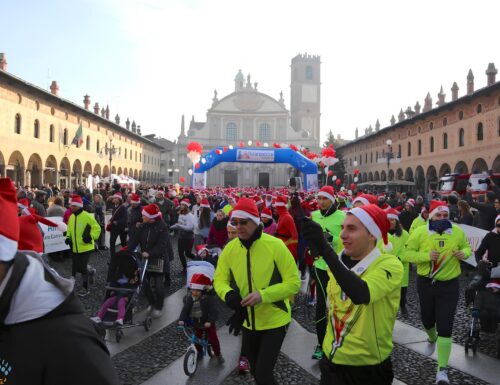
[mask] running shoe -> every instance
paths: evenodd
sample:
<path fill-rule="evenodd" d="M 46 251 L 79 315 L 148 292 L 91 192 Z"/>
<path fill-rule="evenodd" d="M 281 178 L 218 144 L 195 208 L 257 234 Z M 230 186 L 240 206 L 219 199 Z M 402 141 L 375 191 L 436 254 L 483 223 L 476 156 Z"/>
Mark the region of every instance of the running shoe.
<path fill-rule="evenodd" d="M 447 374 L 447 370 L 443 369 L 443 370 L 438 371 L 436 375 L 436 384 L 439 385 L 449 385 L 450 382 L 449 381 Z"/>
<path fill-rule="evenodd" d="M 240 374 L 248 373 L 250 370 L 248 359 L 244 356 L 240 356 L 239 362 L 238 365 L 238 370 Z"/>
<path fill-rule="evenodd" d="M 97 316 L 93 317 L 92 317 L 89 319 L 95 323 L 99 324 L 102 323 L 102 319 L 100 317 Z"/>
<path fill-rule="evenodd" d="M 431 356 L 434 352 L 436 348 L 436 342 L 432 342 L 429 340 L 427 340 L 427 343 L 425 347 L 424 348 L 424 354 L 427 356 Z"/>

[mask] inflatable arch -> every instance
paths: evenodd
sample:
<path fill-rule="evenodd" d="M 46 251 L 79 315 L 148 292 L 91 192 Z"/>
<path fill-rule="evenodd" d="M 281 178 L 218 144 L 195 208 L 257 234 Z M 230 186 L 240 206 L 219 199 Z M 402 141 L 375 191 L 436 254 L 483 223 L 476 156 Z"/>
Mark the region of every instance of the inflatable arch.
<path fill-rule="evenodd" d="M 228 149 L 224 153 L 223 147 L 219 147 L 204 155 L 199 164 L 199 168 L 193 168 L 193 173 L 192 184 L 194 188 L 201 189 L 205 189 L 207 176 L 206 172 L 220 163 L 226 162 L 249 163 L 288 163 L 302 172 L 304 176 L 303 181 L 303 186 L 306 191 L 316 191 L 318 188 L 317 165 L 300 153 L 288 148 L 248 148 L 250 147 Z"/>

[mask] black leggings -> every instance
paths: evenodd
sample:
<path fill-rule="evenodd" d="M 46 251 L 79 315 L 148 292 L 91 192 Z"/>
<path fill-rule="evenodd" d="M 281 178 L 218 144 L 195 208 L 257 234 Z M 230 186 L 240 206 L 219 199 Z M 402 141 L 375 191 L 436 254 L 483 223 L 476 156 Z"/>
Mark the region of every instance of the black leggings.
<path fill-rule="evenodd" d="M 436 326 L 438 336 L 451 338 L 454 318 L 459 297 L 459 282 L 457 278 L 447 281 L 435 281 L 433 284 L 431 279 L 426 277 L 418 276 L 417 281 L 417 288 L 419 296 L 421 315 L 423 325 L 426 329 L 430 329 Z"/>
<path fill-rule="evenodd" d="M 72 276 L 76 278 L 76 274 L 79 273 L 82 275 L 83 287 L 84 289 L 88 289 L 88 271 L 87 267 L 91 253 L 91 251 L 80 253 L 72 253 Z"/>
<path fill-rule="evenodd" d="M 162 310 L 163 306 L 164 298 L 164 283 L 163 281 L 164 277 L 162 273 L 146 272 L 145 277 L 143 284 L 144 293 L 148 301 L 149 305 L 153 306 L 156 310 Z M 154 286 L 154 291 L 152 287 L 152 286 Z"/>
<path fill-rule="evenodd" d="M 326 305 L 326 299 L 327 295 L 326 291 L 329 279 L 327 271 L 316 268 L 315 267 L 316 291 L 316 328 L 318 340 L 318 344 L 322 346 L 326 331 L 328 317 Z"/>
<path fill-rule="evenodd" d="M 273 370 L 280 352 L 282 344 L 284 340 L 288 325 L 277 328 L 258 331 L 254 331 L 243 328 L 243 340 L 242 342 L 245 347 L 250 366 L 251 373 L 255 380 L 257 385 L 276 385 L 278 384 L 273 374 Z"/>
<path fill-rule="evenodd" d="M 178 241 L 178 252 L 180 260 L 184 270 L 186 270 L 187 266 L 187 263 L 186 258 L 192 258 L 192 249 L 194 241 L 194 239 L 192 238 L 183 239 L 185 238 L 179 238 Z"/>
<path fill-rule="evenodd" d="M 119 232 L 115 231 L 111 231 L 110 234 L 110 255 L 114 257 L 116 245 L 116 241 L 118 237 L 120 238 L 121 246 L 123 247 L 127 245 L 127 232 L 125 231 L 121 231 Z"/>
<path fill-rule="evenodd" d="M 406 296 L 407 298 L 407 287 L 401 287 L 400 307 L 403 308 L 406 306 L 407 301 Z"/>
<path fill-rule="evenodd" d="M 329 385 L 333 384 L 338 385 L 364 385 L 368 384 L 373 385 L 391 385 L 393 381 L 393 371 L 390 357 L 380 364 L 367 366 L 353 366 L 333 364 L 325 358 L 322 359 L 319 364 L 321 372 L 321 376 L 320 385 Z"/>

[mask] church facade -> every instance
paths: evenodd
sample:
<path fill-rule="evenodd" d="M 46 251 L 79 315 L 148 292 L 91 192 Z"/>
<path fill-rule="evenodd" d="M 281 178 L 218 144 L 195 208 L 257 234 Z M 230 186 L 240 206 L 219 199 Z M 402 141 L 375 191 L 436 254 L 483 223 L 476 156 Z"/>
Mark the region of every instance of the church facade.
<path fill-rule="evenodd" d="M 186 131 L 184 117 L 182 117 L 181 130 L 175 151 L 175 157 L 170 162 L 169 168 L 179 172 L 179 177 L 183 176 L 190 181 L 188 170 L 193 166 L 186 155 L 186 146 L 191 140 L 203 144 L 204 154 L 216 147 L 232 145 L 236 148 L 241 141 L 248 147 L 255 147 L 258 140 L 262 146 L 272 147 L 273 143 L 301 145 L 315 151 L 320 147 L 320 57 L 306 54 L 293 57 L 291 65 L 291 95 L 290 110 L 287 109 L 282 92 L 278 99 L 259 91 L 257 82 L 252 84 L 250 74 L 245 78 L 240 69 L 234 80 L 235 85 L 234 92 L 219 99 L 215 90 L 211 106 L 207 111 L 206 122 L 196 122 L 193 116 Z M 294 175 L 295 170 L 289 164 L 272 164 L 268 163 L 254 164 L 224 163 L 208 171 L 207 185 L 240 186 L 263 186 L 267 187 L 287 185 L 290 177 Z"/>

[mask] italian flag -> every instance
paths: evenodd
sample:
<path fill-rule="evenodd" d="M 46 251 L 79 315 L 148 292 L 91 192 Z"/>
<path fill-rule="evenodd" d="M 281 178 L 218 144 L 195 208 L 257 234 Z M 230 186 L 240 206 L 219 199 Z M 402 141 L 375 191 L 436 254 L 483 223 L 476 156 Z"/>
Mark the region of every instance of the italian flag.
<path fill-rule="evenodd" d="M 73 144 L 77 146 L 75 147 L 80 147 L 83 143 L 83 132 L 82 125 L 81 122 L 76 132 L 71 144 L 73 145 Z"/>

